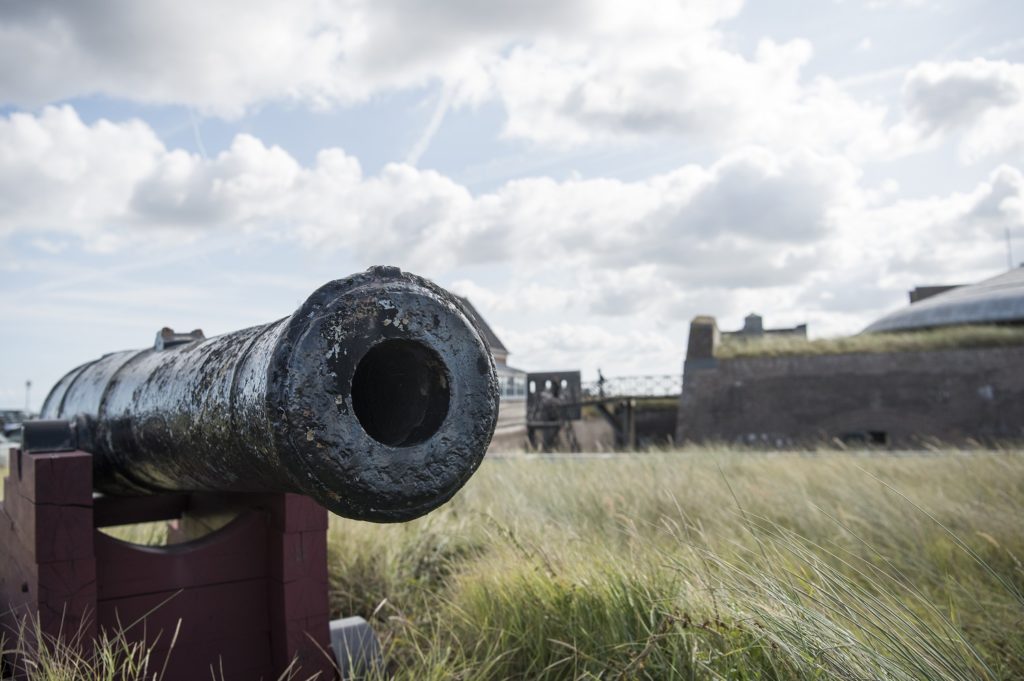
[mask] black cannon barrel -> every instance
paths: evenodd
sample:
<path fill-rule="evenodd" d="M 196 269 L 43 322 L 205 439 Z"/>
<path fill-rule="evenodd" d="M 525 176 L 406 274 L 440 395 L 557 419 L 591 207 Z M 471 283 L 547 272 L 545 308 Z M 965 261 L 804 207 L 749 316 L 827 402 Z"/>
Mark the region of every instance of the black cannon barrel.
<path fill-rule="evenodd" d="M 498 389 L 493 359 L 472 318 L 453 295 L 429 281 L 391 267 L 374 267 L 363 273 L 328 283 L 312 294 L 293 315 L 278 321 L 207 339 L 159 338 L 154 348 L 113 353 L 72 370 L 57 383 L 44 402 L 41 418 L 75 420 L 80 447 L 94 453 L 96 489 L 112 495 L 175 491 L 295 492 L 309 495 L 338 515 L 382 522 L 403 521 L 423 515 L 451 498 L 476 470 L 492 437 L 497 417 Z"/>

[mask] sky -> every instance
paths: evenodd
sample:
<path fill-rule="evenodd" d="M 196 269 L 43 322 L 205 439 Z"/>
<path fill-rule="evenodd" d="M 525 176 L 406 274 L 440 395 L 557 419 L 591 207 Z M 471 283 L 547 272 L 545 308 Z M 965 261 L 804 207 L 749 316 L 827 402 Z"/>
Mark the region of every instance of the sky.
<path fill-rule="evenodd" d="M 0 407 L 23 407 L 28 379 L 32 409 L 65 371 L 109 351 L 149 346 L 162 326 L 214 335 L 287 316 L 319 285 L 378 264 L 398 265 L 469 297 L 511 350 L 510 364 L 528 370 L 583 369 L 584 377 L 679 373 L 691 318 L 711 314 L 723 329 L 739 328 L 746 313 L 762 313 L 769 328 L 807 323 L 812 337 L 851 334 L 904 303 L 914 285 L 970 282 L 998 274 L 1024 258 L 1024 4 L 1017 0 L 646 0 L 432 0 L 219 0 L 3 0 L 0 4 L 0 320 Z"/>

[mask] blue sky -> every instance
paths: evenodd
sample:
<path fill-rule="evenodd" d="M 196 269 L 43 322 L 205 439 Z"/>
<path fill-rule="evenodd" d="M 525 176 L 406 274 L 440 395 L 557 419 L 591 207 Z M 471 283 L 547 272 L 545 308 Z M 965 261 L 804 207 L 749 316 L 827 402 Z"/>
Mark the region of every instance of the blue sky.
<path fill-rule="evenodd" d="M 1024 5 L 1010 0 L 857 0 L 806 2 L 551 0 L 416 3 L 409 0 L 150 2 L 95 0 L 74 3 L 16 0 L 0 4 L 0 239 L 4 244 L 0 405 L 20 406 L 30 378 L 34 408 L 63 372 L 104 352 L 148 345 L 160 326 L 219 333 L 288 315 L 321 283 L 381 263 L 400 265 L 469 296 L 511 348 L 511 363 L 532 370 L 580 367 L 587 375 L 679 372 L 689 319 L 714 314 L 723 328 L 737 327 L 746 313 L 758 310 L 772 327 L 807 322 L 813 336 L 852 333 L 905 301 L 906 290 L 918 284 L 973 281 L 1007 268 L 1007 231 L 1024 257 Z"/>

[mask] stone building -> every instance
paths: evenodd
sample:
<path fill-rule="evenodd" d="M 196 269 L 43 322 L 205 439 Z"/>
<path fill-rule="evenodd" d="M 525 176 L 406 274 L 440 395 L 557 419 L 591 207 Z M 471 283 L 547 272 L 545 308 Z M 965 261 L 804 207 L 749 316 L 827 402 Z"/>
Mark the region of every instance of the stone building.
<path fill-rule="evenodd" d="M 1024 346 L 982 347 L 905 352 L 878 352 L 725 358 L 718 356 L 723 338 L 713 317 L 701 316 L 691 323 L 676 433 L 678 442 L 699 441 L 740 442 L 778 447 L 838 440 L 890 446 L 913 446 L 929 439 L 952 442 L 1024 440 Z M 1024 324 L 1024 269 L 1019 268 L 974 285 L 947 288 L 888 315 L 868 327 L 865 332 L 910 331 L 965 324 Z"/>
<path fill-rule="evenodd" d="M 786 337 L 807 338 L 807 325 L 803 324 L 789 328 L 765 329 L 762 316 L 752 313 L 745 317 L 743 327 L 737 331 L 727 332 L 721 332 L 721 341 L 726 342 L 740 342 L 761 340 L 767 338 Z"/>

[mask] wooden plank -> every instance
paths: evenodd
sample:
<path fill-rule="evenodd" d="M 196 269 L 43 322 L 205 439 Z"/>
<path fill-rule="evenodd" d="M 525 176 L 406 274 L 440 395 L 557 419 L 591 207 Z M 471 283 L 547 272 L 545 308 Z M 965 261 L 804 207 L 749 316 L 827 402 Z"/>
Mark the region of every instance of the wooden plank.
<path fill-rule="evenodd" d="M 326 530 L 312 530 L 314 531 L 285 533 L 271 531 L 268 543 L 269 573 L 271 578 L 281 582 L 295 581 L 301 579 L 327 580 L 327 537 Z"/>
<path fill-rule="evenodd" d="M 271 511 L 272 527 L 284 532 L 299 532 L 319 530 L 326 530 L 328 526 L 328 511 L 308 497 L 302 495 L 290 494 L 255 495 L 259 500 L 260 505 L 264 505 Z"/>
<path fill-rule="evenodd" d="M 63 615 L 65 619 L 65 628 L 71 627 L 73 629 L 86 619 L 92 620 L 96 607 L 96 568 L 94 559 L 81 559 L 72 561 L 40 564 L 38 568 L 38 587 L 37 598 L 40 611 L 48 610 L 54 613 Z"/>
<path fill-rule="evenodd" d="M 295 659 L 302 672 L 299 678 L 306 678 L 319 671 L 324 679 L 334 678 L 333 654 L 330 648 L 329 618 L 325 615 L 290 621 L 286 625 L 287 660 Z"/>
<path fill-rule="evenodd" d="M 94 533 L 98 571 L 98 597 L 102 600 L 123 597 L 136 593 L 159 592 L 225 582 L 250 580 L 263 577 L 267 575 L 266 516 L 259 512 L 246 512 L 227 527 L 212 535 L 189 543 L 162 547 L 143 547 L 123 542 L 98 532 Z"/>
<path fill-rule="evenodd" d="M 189 504 L 189 494 L 161 494 L 148 496 L 122 497 L 99 496 L 94 499 L 94 523 L 97 528 L 167 520 L 180 518 Z"/>
<path fill-rule="evenodd" d="M 246 503 L 251 508 L 223 530 L 185 545 L 141 548 L 97 532 L 92 526 L 160 519 L 182 511 L 188 498 L 182 495 L 94 501 L 81 491 L 81 481 L 92 479 L 79 469 L 92 459 L 75 452 L 36 455 L 23 466 L 23 479 L 6 478 L 7 501 L 0 504 L 0 594 L 12 605 L 37 612 L 46 632 L 70 635 L 86 620 L 88 646 L 98 625 L 109 629 L 130 626 L 129 640 L 155 642 L 157 652 L 168 646 L 180 619 L 183 624 L 168 667 L 168 678 L 205 678 L 210 664 L 219 671 L 222 662 L 226 679 L 276 679 L 295 655 L 301 661 L 304 674 L 319 672 L 332 679 L 334 670 L 321 650 L 329 650 L 327 582 L 326 510 L 300 495 L 231 495 L 230 503 Z M 17 625 L 10 612 L 0 622 Z M 199 503 L 216 505 L 222 501 L 211 497 Z"/>
<path fill-rule="evenodd" d="M 20 538 L 24 553 L 23 562 L 29 564 L 75 560 L 92 556 L 92 525 L 91 456 L 81 452 L 66 452 L 52 454 L 22 455 L 21 477 L 13 469 L 5 479 L 5 511 L 15 535 Z M 60 494 L 68 494 L 67 504 L 61 499 Z"/>
<path fill-rule="evenodd" d="M 34 534 L 34 557 L 37 563 L 60 562 L 93 557 L 93 518 L 91 506 L 73 506 L 37 504 L 34 513 L 28 515 L 33 521 L 31 530 Z"/>
<path fill-rule="evenodd" d="M 301 580 L 284 583 L 269 580 L 270 598 L 276 603 L 272 613 L 279 614 L 284 621 L 300 620 L 316 616 L 325 615 L 329 612 L 328 589 L 327 581 Z"/>
<path fill-rule="evenodd" d="M 17 633 L 20 619 L 34 611 L 35 596 L 38 589 L 36 576 L 28 571 L 19 558 L 20 540 L 15 533 L 10 518 L 6 512 L 6 504 L 0 502 L 0 546 L 3 550 L 4 557 L 0 564 L 0 631 L 9 635 Z"/>
<path fill-rule="evenodd" d="M 4 505 L 5 514 L 8 518 L 11 531 L 14 535 L 20 537 L 27 547 L 33 540 L 32 532 L 26 532 L 27 528 L 23 519 L 34 510 L 34 505 L 21 495 L 17 482 L 11 474 L 4 479 L 5 488 L 3 505 Z"/>
<path fill-rule="evenodd" d="M 80 612 L 72 613 L 62 608 L 58 608 L 42 602 L 37 612 L 40 629 L 49 637 L 62 639 L 67 643 L 74 643 L 78 649 L 87 655 L 91 652 L 96 636 L 96 626 L 91 607 L 86 614 Z"/>
<path fill-rule="evenodd" d="M 15 533 L 20 539 L 26 553 L 26 561 L 34 563 L 59 562 L 92 557 L 92 508 L 77 506 L 35 505 L 23 499 L 23 503 L 12 503 L 8 506 L 10 518 L 14 525 Z"/>
<path fill-rule="evenodd" d="M 101 600 L 97 603 L 97 621 L 100 626 L 110 631 L 128 628 L 129 639 L 142 640 L 143 631 L 149 640 L 153 640 L 159 635 L 162 641 L 169 641 L 181 619 L 182 623 L 178 640 L 180 645 L 187 647 L 227 632 L 247 632 L 246 636 L 270 630 L 266 598 L 266 581 L 261 579 L 236 582 Z"/>
<path fill-rule="evenodd" d="M 4 508 L 13 532 L 21 541 L 26 563 L 58 562 L 87 558 L 93 555 L 92 542 L 92 507 L 76 505 L 68 506 L 52 504 L 35 504 L 19 493 L 19 485 L 8 485 L 14 488 L 10 497 L 5 497 Z"/>
<path fill-rule="evenodd" d="M 272 629 L 272 655 L 275 669 L 283 670 L 295 659 L 304 669 L 309 668 L 314 672 L 321 669 L 324 661 L 322 650 L 330 651 L 330 639 L 329 622 L 326 615 L 321 618 L 305 618 L 280 622 Z"/>
<path fill-rule="evenodd" d="M 189 644 L 178 643 L 169 651 L 164 642 L 153 648 L 153 660 L 158 661 L 157 670 L 167 661 L 167 679 L 222 679 L 220 669 L 224 672 L 223 681 L 254 681 L 259 679 L 274 681 L 279 677 L 274 669 L 270 651 L 269 632 L 238 632 L 227 635 L 212 635 L 207 639 Z M 209 674 L 211 666 L 215 671 L 215 675 Z M 322 681 L 326 681 L 332 677 L 321 677 Z"/>
<path fill-rule="evenodd" d="M 3 606 L 0 610 L 0 621 L 8 632 L 15 631 L 24 617 L 38 618 L 39 627 L 47 635 L 72 640 L 79 631 L 83 632 L 81 643 L 87 650 L 91 645 L 94 632 L 93 619 L 96 607 L 95 590 L 95 563 L 91 557 L 67 561 L 35 562 L 29 549 L 15 530 L 5 505 L 0 517 L 0 545 L 3 549 L 4 559 L 0 564 L 0 600 Z M 60 507 L 47 506 L 37 507 L 25 501 L 24 506 L 36 510 L 40 508 L 50 510 Z"/>
<path fill-rule="evenodd" d="M 14 477 L 13 472 L 9 472 L 7 476 L 5 476 L 3 482 L 4 492 L 3 499 L 6 501 L 0 501 L 0 503 L 8 503 L 13 499 L 20 499 L 21 496 L 18 490 L 17 481 Z"/>
<path fill-rule="evenodd" d="M 37 504 L 50 504 L 91 506 L 93 493 L 92 472 L 92 455 L 81 451 L 28 454 L 22 454 L 21 494 L 30 501 Z"/>

